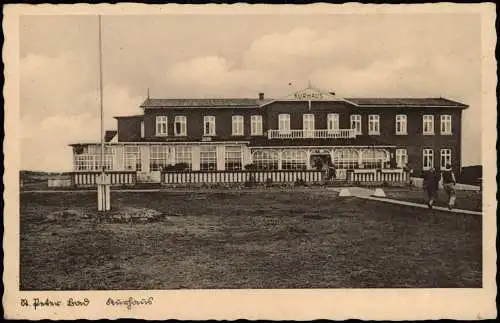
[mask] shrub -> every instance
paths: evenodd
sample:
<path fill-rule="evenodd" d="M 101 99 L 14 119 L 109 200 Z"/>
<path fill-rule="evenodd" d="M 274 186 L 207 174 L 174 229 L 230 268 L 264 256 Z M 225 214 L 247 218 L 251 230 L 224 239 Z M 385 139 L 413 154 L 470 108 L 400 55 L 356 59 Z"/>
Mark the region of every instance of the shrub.
<path fill-rule="evenodd" d="M 162 170 L 162 171 L 167 172 L 180 172 L 189 170 L 189 165 L 186 163 L 176 163 L 178 164 L 165 166 Z"/>
<path fill-rule="evenodd" d="M 248 180 L 244 182 L 244 186 L 247 187 L 251 187 L 255 186 L 257 182 L 255 176 L 255 174 L 250 174 Z"/>
<path fill-rule="evenodd" d="M 296 186 L 306 186 L 306 185 L 305 181 L 301 178 L 300 178 L 296 180 L 294 184 Z"/>
<path fill-rule="evenodd" d="M 164 173 L 165 172 L 172 172 L 176 170 L 174 165 L 169 165 L 163 168 Z"/>
<path fill-rule="evenodd" d="M 178 172 L 183 172 L 189 170 L 189 165 L 185 163 L 178 163 L 174 165 L 174 170 Z"/>
<path fill-rule="evenodd" d="M 255 164 L 248 164 L 244 166 L 244 169 L 247 170 L 256 170 L 256 168 L 257 168 Z"/>

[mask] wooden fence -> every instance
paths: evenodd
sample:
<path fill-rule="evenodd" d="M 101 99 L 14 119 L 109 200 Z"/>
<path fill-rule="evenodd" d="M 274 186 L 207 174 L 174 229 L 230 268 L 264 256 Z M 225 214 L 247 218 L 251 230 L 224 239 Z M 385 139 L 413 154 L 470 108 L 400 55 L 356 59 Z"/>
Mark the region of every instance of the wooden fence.
<path fill-rule="evenodd" d="M 111 181 L 111 185 L 135 185 L 137 181 L 137 177 L 136 172 L 132 171 L 109 171 L 105 173 L 110 176 Z M 76 172 L 70 173 L 72 184 L 76 186 L 95 186 L 97 181 L 98 176 L 102 173 L 97 171 L 93 171 L 91 172 Z"/>
<path fill-rule="evenodd" d="M 276 183 L 293 183 L 301 180 L 307 183 L 319 183 L 324 179 L 323 172 L 316 170 L 283 170 L 277 171 L 242 170 L 238 171 L 199 171 L 177 172 L 162 172 L 159 179 L 162 184 L 188 184 L 217 183 L 244 183 L 248 182 L 263 183 L 269 181 Z M 335 181 L 355 184 L 360 183 L 400 183 L 407 182 L 409 179 L 406 173 L 399 169 L 355 169 L 347 171 L 346 177 L 336 179 Z M 95 186 L 100 172 L 96 171 L 91 171 L 87 172 L 73 172 L 68 174 L 71 179 L 71 184 L 78 187 L 82 187 Z M 110 177 L 112 185 L 121 185 L 132 186 L 141 182 L 138 178 L 137 173 L 133 171 L 112 171 L 107 173 Z"/>
<path fill-rule="evenodd" d="M 322 179 L 322 172 L 315 170 L 283 170 L 279 171 L 203 171 L 198 172 L 194 171 L 190 172 L 166 172 L 162 173 L 162 183 L 167 184 L 186 184 L 191 183 L 195 184 L 208 183 L 238 183 L 253 182 L 262 183 L 269 180 L 275 183 L 286 183 L 295 182 L 299 180 L 309 183 L 320 182 Z"/>
<path fill-rule="evenodd" d="M 399 183 L 409 181 L 408 174 L 401 169 L 354 169 L 348 173 L 348 181 L 354 183 L 378 183 L 382 182 L 393 183 Z"/>

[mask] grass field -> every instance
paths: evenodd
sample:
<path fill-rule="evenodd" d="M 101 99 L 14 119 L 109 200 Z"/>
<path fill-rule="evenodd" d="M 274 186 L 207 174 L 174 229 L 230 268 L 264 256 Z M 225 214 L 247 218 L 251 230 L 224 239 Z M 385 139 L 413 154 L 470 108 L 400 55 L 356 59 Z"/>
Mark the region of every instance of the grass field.
<path fill-rule="evenodd" d="M 418 188 L 414 188 L 411 190 L 404 188 L 386 188 L 384 190 L 388 198 L 423 204 L 427 202 L 427 198 L 423 189 Z M 482 211 L 482 197 L 481 192 L 457 190 L 456 193 L 457 197 L 455 207 L 461 209 L 476 211 Z M 448 202 L 448 195 L 442 188 L 438 192 L 438 198 L 435 202 L 435 205 L 446 207 Z"/>
<path fill-rule="evenodd" d="M 315 190 L 282 191 L 277 190 L 240 192 L 152 193 L 112 193 L 113 208 L 142 207 L 155 209 L 167 215 L 162 222 L 139 224 L 107 224 L 86 220 L 44 221 L 46 215 L 55 211 L 71 209 L 90 214 L 95 212 L 96 192 L 48 193 L 21 193 L 21 239 L 20 290 L 158 289 L 253 288 L 310 288 L 481 287 L 482 275 L 481 217 L 420 209 L 354 198 L 339 198 L 331 191 Z"/>

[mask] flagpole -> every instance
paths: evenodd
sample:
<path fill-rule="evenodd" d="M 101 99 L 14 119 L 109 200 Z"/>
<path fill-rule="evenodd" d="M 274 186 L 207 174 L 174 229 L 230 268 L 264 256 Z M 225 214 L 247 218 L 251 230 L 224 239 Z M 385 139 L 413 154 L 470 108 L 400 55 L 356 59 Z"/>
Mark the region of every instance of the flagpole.
<path fill-rule="evenodd" d="M 104 160 L 104 129 L 103 106 L 103 79 L 102 56 L 102 50 L 101 19 L 101 15 L 98 16 L 99 26 L 99 92 L 100 114 L 100 123 L 101 145 L 101 151 L 100 162 L 102 174 L 103 176 L 105 171 Z"/>
<path fill-rule="evenodd" d="M 110 210 L 110 182 L 105 173 L 104 157 L 105 149 L 104 119 L 103 98 L 103 74 L 102 51 L 102 30 L 101 15 L 98 16 L 99 36 L 99 94 L 100 116 L 101 149 L 100 157 L 101 173 L 97 182 L 98 207 L 98 211 L 107 212 L 105 211 Z"/>

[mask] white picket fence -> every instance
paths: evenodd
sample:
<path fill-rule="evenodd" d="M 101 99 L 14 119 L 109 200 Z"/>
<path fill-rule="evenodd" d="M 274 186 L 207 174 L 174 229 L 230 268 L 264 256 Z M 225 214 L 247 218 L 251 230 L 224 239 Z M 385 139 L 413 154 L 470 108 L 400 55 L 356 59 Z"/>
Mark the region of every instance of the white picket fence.
<path fill-rule="evenodd" d="M 166 172 L 162 174 L 162 183 L 167 184 L 184 184 L 191 183 L 195 184 L 206 183 L 239 183 L 252 182 L 262 183 L 270 180 L 274 183 L 286 183 L 295 182 L 299 180 L 309 183 L 321 182 L 322 178 L 322 174 L 321 171 L 313 170 L 294 171 L 293 169 L 289 171 L 224 171 L 192 172 Z"/>
<path fill-rule="evenodd" d="M 165 184 L 191 184 L 214 183 L 241 183 L 250 182 L 263 183 L 269 181 L 276 183 L 293 183 L 301 180 L 307 183 L 318 183 L 323 181 L 324 177 L 323 171 L 315 170 L 282 170 L 270 171 L 248 170 L 242 170 L 240 171 L 201 171 L 179 172 L 164 172 L 159 175 L 158 182 Z M 349 183 L 400 183 L 407 182 L 409 178 L 406 173 L 398 169 L 355 169 L 346 171 L 345 176 L 337 176 L 345 173 L 337 171 L 336 182 L 342 181 Z M 138 183 L 143 183 L 136 172 L 130 171 L 112 171 L 107 173 L 110 177 L 112 185 L 134 185 Z M 75 172 L 69 173 L 71 180 L 71 184 L 78 187 L 96 186 L 97 179 L 100 174 L 97 170 L 90 172 Z"/>
<path fill-rule="evenodd" d="M 393 183 L 399 183 L 408 181 L 408 174 L 401 169 L 364 169 L 355 169 L 351 172 L 349 172 L 348 181 L 355 183 L 357 182 L 364 183 L 378 183 L 382 182 Z"/>
<path fill-rule="evenodd" d="M 109 172 L 105 172 L 110 176 L 111 181 L 111 185 L 132 185 L 136 184 L 137 180 L 136 172 L 122 171 L 113 171 Z M 72 184 L 76 186 L 95 186 L 98 176 L 102 173 L 98 172 L 72 172 L 71 175 Z"/>

